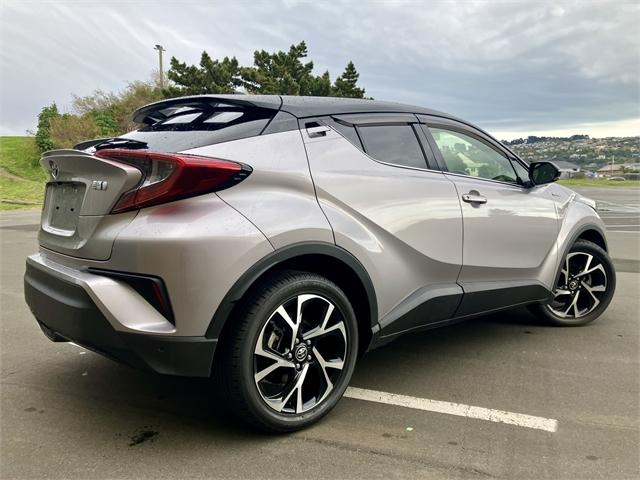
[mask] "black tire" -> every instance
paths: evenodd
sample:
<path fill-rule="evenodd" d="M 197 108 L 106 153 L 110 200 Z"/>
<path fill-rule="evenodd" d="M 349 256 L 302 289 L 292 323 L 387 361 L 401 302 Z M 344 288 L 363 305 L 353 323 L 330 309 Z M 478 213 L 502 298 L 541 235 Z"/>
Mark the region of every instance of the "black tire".
<path fill-rule="evenodd" d="M 302 429 L 316 422 L 329 412 L 343 396 L 353 372 L 358 352 L 358 332 L 355 314 L 346 296 L 336 284 L 317 274 L 288 270 L 268 275 L 250 290 L 229 320 L 232 324 L 229 331 L 225 333 L 220 345 L 221 355 L 216 365 L 217 372 L 228 406 L 239 418 L 257 428 L 271 432 L 289 432 Z M 265 337 L 264 330 L 272 327 L 271 318 L 275 318 L 276 309 L 293 301 L 300 302 L 299 295 L 319 295 L 334 307 L 332 317 L 342 321 L 346 335 L 344 341 L 343 366 L 334 382 L 327 380 L 326 385 L 332 384 L 332 388 L 325 392 L 326 396 L 317 395 L 322 400 L 307 411 L 294 412 L 278 411 L 268 405 L 261 387 L 254 376 L 259 369 L 257 362 L 263 360 L 256 351 L 258 339 Z M 282 372 L 277 369 L 278 377 L 293 378 L 284 385 L 294 385 L 297 377 L 309 378 L 314 370 L 335 373 L 333 369 L 321 368 L 319 360 L 312 355 L 312 359 L 303 361 L 305 366 L 294 371 L 289 367 L 283 367 Z M 293 344 L 293 334 L 278 343 Z M 312 354 L 312 348 L 319 345 L 310 345 L 308 354 Z M 295 356 L 303 352 L 291 349 Z M 302 341 L 305 345 L 312 340 Z M 303 345 L 296 343 L 296 349 Z M 317 305 L 310 310 L 321 308 Z M 296 403 L 295 409 L 301 405 Z M 320 302 L 319 298 L 312 301 Z"/>
<path fill-rule="evenodd" d="M 565 309 L 563 308 L 556 310 L 552 309 L 557 302 L 556 297 L 546 304 L 536 304 L 529 307 L 534 314 L 549 323 L 558 326 L 579 326 L 587 324 L 594 321 L 606 310 L 612 299 L 615 291 L 616 281 L 615 269 L 611 260 L 606 251 L 596 244 L 585 240 L 577 240 L 567 254 L 562 260 L 557 278 L 556 292 L 564 287 L 565 279 L 562 272 L 565 267 L 566 259 L 573 254 L 581 254 L 592 255 L 594 260 L 602 265 L 604 273 L 607 277 L 604 277 L 606 286 L 604 291 L 599 297 L 599 302 L 595 308 L 582 316 L 571 316 L 563 317 L 553 312 Z M 588 291 L 585 295 L 589 295 Z"/>

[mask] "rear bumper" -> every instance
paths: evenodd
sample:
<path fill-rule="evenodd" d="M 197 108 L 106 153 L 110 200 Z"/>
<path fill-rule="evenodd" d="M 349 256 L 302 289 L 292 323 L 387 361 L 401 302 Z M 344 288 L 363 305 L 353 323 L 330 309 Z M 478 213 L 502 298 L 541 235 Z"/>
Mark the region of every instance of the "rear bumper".
<path fill-rule="evenodd" d="M 100 310 L 80 282 L 74 282 L 69 277 L 63 278 L 54 270 L 32 260 L 27 262 L 24 280 L 25 299 L 46 336 L 54 341 L 71 341 L 87 348 L 134 367 L 169 375 L 206 377 L 210 375 L 212 363 L 217 341 L 203 337 L 192 337 L 125 332 L 116 330 Z"/>

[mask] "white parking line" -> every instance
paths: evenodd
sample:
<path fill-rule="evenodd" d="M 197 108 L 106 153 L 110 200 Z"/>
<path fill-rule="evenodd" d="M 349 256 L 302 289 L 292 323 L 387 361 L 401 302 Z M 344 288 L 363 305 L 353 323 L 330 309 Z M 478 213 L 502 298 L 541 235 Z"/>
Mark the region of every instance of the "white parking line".
<path fill-rule="evenodd" d="M 352 387 L 348 387 L 344 395 L 350 398 L 416 409 L 483 420 L 552 432 L 556 432 L 558 427 L 558 421 L 553 419 L 468 405 L 434 400 Z"/>

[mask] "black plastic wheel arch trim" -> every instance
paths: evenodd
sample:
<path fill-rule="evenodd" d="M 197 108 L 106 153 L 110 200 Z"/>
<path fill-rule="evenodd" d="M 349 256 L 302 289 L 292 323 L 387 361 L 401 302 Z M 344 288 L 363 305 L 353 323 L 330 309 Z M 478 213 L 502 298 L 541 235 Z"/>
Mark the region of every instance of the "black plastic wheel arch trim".
<path fill-rule="evenodd" d="M 559 261 L 557 270 L 552 287 L 554 290 L 558 282 L 562 268 L 561 269 L 562 263 L 579 237 L 588 231 L 594 230 L 600 235 L 603 241 L 605 246 L 604 250 L 608 253 L 608 246 L 605 234 L 603 230 L 598 226 L 594 224 L 588 224 L 584 225 L 575 231 L 571 236 L 562 254 L 559 258 Z"/>
<path fill-rule="evenodd" d="M 206 333 L 205 338 L 218 338 L 235 305 L 244 295 L 260 276 L 272 268 L 288 260 L 307 255 L 323 255 L 335 258 L 348 266 L 358 277 L 366 292 L 370 316 L 370 324 L 373 332 L 378 330 L 378 315 L 377 300 L 373 284 L 366 270 L 359 260 L 346 250 L 336 245 L 324 242 L 301 242 L 278 249 L 264 257 L 243 274 L 235 283 L 225 296 L 214 314 Z"/>

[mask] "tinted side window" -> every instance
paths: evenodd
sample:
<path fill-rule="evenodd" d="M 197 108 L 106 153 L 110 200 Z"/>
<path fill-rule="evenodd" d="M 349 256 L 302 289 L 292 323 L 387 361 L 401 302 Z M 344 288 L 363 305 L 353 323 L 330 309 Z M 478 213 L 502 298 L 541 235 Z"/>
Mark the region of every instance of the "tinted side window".
<path fill-rule="evenodd" d="M 358 148 L 362 150 L 362 145 L 359 138 L 354 126 L 352 125 L 346 125 L 339 122 L 332 121 L 328 124 Z"/>
<path fill-rule="evenodd" d="M 439 128 L 429 128 L 440 151 L 449 172 L 481 178 L 513 183 L 517 183 L 517 177 L 509 159 L 483 142 L 471 136 L 456 131 Z"/>
<path fill-rule="evenodd" d="M 358 126 L 358 132 L 363 143 L 366 153 L 372 157 L 381 161 L 402 166 L 407 166 L 421 168 L 427 168 L 426 160 L 415 133 L 411 125 L 372 125 L 370 126 Z"/>
<path fill-rule="evenodd" d="M 514 159 L 512 159 L 512 164 L 518 176 L 522 182 L 527 182 L 529 179 L 529 170 L 523 166 L 520 162 Z"/>

